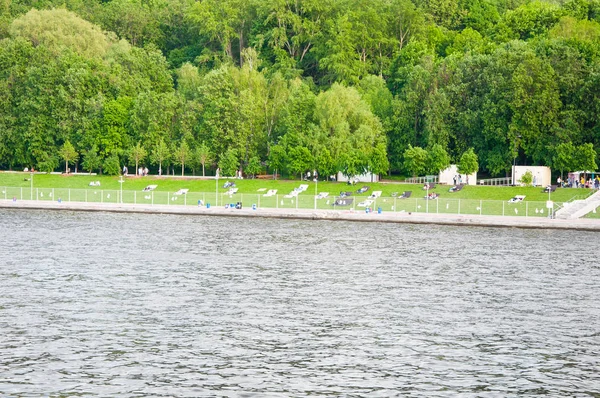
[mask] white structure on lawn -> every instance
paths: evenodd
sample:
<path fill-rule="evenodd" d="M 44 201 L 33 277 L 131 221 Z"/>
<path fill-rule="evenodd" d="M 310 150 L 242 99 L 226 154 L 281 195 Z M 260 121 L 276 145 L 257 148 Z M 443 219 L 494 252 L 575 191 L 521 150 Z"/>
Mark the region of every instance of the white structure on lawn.
<path fill-rule="evenodd" d="M 477 185 L 477 171 L 467 176 L 466 174 L 459 174 L 457 169 L 457 165 L 450 165 L 447 169 L 440 171 L 438 179 L 439 183 L 442 184 L 454 185 L 455 183 L 454 177 L 460 176 L 460 182 L 457 177 L 456 185 L 460 183 L 471 185 Z"/>
<path fill-rule="evenodd" d="M 540 186 L 545 187 L 552 184 L 551 177 L 551 168 L 544 166 L 513 166 L 512 175 L 516 176 L 515 177 L 514 185 L 525 185 L 520 182 L 523 176 L 527 171 L 531 171 L 533 178 L 532 182 L 533 186 Z"/>
<path fill-rule="evenodd" d="M 352 176 L 347 176 L 342 173 L 343 172 L 338 172 L 337 177 L 337 181 L 344 182 L 346 182 L 350 180 L 360 182 L 378 182 L 379 180 L 379 175 L 368 172 L 364 174 Z"/>

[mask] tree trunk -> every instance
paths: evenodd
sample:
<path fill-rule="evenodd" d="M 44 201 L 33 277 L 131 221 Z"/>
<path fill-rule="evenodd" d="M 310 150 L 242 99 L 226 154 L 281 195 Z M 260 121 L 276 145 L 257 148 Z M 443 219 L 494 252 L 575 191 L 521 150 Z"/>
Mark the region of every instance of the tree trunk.
<path fill-rule="evenodd" d="M 206 164 L 202 163 L 202 176 L 205 177 L 205 165 Z"/>
<path fill-rule="evenodd" d="M 184 174 L 184 162 L 182 162 L 182 174 L 181 174 L 183 178 Z"/>

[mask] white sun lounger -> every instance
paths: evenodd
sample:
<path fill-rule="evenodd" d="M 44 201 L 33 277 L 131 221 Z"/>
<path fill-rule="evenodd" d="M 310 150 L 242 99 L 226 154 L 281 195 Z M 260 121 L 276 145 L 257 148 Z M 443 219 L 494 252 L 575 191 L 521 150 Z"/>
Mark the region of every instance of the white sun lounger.
<path fill-rule="evenodd" d="M 230 188 L 226 193 L 226 195 L 232 195 L 237 193 L 238 189 L 239 188 Z"/>
<path fill-rule="evenodd" d="M 277 189 L 272 189 L 270 190 L 262 196 L 268 197 L 276 195 L 277 191 Z"/>
<path fill-rule="evenodd" d="M 309 187 L 308 184 L 301 184 L 299 187 L 299 189 L 302 193 L 302 191 L 306 191 L 308 188 Z"/>
<path fill-rule="evenodd" d="M 283 196 L 286 198 L 292 198 L 297 197 L 300 192 L 301 191 L 294 189 L 296 190 L 292 191 L 290 194 Z"/>
<path fill-rule="evenodd" d="M 144 191 L 151 191 L 157 188 L 157 185 L 149 185 L 142 190 Z"/>
<path fill-rule="evenodd" d="M 186 193 L 190 190 L 188 189 L 182 189 L 178 190 L 178 191 L 173 194 L 175 195 L 179 195 L 188 194 Z"/>
<path fill-rule="evenodd" d="M 317 195 L 316 194 L 316 199 L 322 199 L 328 197 L 329 193 L 327 192 L 322 192 Z"/>
<path fill-rule="evenodd" d="M 516 196 L 512 198 L 507 202 L 512 203 L 518 203 L 523 201 L 523 199 L 527 196 L 523 195 L 516 195 Z"/>
<path fill-rule="evenodd" d="M 371 204 L 372 206 L 373 200 L 366 200 L 362 202 L 361 202 L 356 206 L 361 207 L 369 207 Z"/>
<path fill-rule="evenodd" d="M 370 196 L 371 199 L 379 198 L 381 196 L 382 192 L 383 191 L 373 191 L 371 195 Z"/>

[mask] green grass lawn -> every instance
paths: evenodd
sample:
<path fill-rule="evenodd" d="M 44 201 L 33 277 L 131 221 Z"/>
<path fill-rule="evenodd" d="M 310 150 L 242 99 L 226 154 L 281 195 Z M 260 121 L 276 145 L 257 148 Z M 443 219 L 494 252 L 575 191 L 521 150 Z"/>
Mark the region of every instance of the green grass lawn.
<path fill-rule="evenodd" d="M 317 184 L 313 181 L 287 180 L 272 180 L 220 178 L 217 185 L 214 179 L 181 178 L 150 176 L 144 177 L 124 176 L 123 191 L 142 191 L 144 187 L 152 184 L 157 185 L 155 192 L 171 193 L 183 189 L 189 189 L 189 193 L 215 193 L 216 188 L 221 195 L 228 190 L 222 186 L 228 181 L 235 182 L 239 194 L 263 194 L 258 189 L 277 189 L 279 195 L 286 195 L 301 184 L 308 184 L 309 188 L 299 196 L 312 199 L 315 192 L 329 192 L 329 196 L 336 196 L 342 191 L 354 191 L 366 184 L 371 188 L 363 197 L 367 197 L 372 191 L 382 191 L 382 197 L 390 197 L 396 192 L 412 191 L 412 198 L 424 198 L 425 192 L 420 184 L 408 184 L 391 182 L 373 183 L 360 183 L 352 187 L 345 183 L 321 181 Z M 544 202 L 550 197 L 538 187 L 465 186 L 460 192 L 448 193 L 449 185 L 439 185 L 430 191 L 439 193 L 442 200 L 468 199 L 473 200 L 506 201 L 516 195 L 526 195 L 525 201 Z M 38 188 L 106 190 L 120 190 L 119 176 L 72 175 L 51 174 L 33 174 L 33 187 Z M 0 172 L 0 187 L 31 189 L 30 173 L 22 173 Z M 563 202 L 588 197 L 593 191 L 586 189 L 560 188 L 550 195 L 552 201 Z M 89 187 L 90 181 L 100 181 L 100 187 Z"/>
<path fill-rule="evenodd" d="M 593 211 L 584 216 L 584 218 L 600 219 L 600 207 L 598 207 L 594 213 Z"/>

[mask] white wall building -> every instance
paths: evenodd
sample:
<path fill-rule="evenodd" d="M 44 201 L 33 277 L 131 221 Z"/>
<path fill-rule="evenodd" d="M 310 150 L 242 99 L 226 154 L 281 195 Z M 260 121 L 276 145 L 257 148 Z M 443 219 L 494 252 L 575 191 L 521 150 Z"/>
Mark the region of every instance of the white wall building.
<path fill-rule="evenodd" d="M 544 166 L 513 166 L 512 172 L 514 176 L 515 185 L 525 185 L 520 182 L 522 177 L 527 171 L 531 171 L 533 178 L 533 185 L 538 186 L 545 187 L 552 184 L 551 177 L 551 168 Z"/>
<path fill-rule="evenodd" d="M 337 177 L 337 181 L 342 182 L 346 182 L 350 180 L 361 182 L 378 182 L 379 180 L 379 175 L 370 173 L 370 172 L 363 174 L 349 177 L 340 172 L 338 172 Z"/>
<path fill-rule="evenodd" d="M 467 175 L 465 174 L 460 175 L 457 169 L 457 165 L 450 165 L 447 169 L 440 171 L 438 179 L 439 183 L 442 184 L 454 185 L 454 180 L 455 176 L 459 176 L 463 184 L 473 185 L 477 185 L 477 172 L 471 173 L 473 174 L 468 175 L 468 182 L 467 179 Z M 457 177 L 457 179 L 456 184 L 460 183 L 459 182 Z"/>

